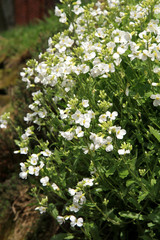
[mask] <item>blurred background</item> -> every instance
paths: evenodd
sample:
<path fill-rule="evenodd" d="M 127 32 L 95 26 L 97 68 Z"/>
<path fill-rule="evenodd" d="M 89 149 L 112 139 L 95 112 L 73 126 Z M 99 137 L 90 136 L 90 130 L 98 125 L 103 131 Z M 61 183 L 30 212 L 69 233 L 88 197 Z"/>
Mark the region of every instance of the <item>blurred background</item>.
<path fill-rule="evenodd" d="M 21 128 L 23 133 L 26 126 L 23 119 L 27 112 L 29 112 L 28 106 L 32 100 L 32 89 L 26 89 L 25 83 L 21 81 L 20 73 L 25 66 L 28 59 L 38 59 L 39 52 L 44 52 L 48 44 L 48 38 L 60 31 L 64 29 L 63 24 L 59 23 L 58 19 L 54 14 L 54 9 L 58 2 L 54 0 L 0 0 L 0 115 L 7 111 L 11 112 L 11 118 L 15 124 Z M 15 144 L 15 139 L 19 139 L 14 127 L 10 126 L 6 129 L 0 129 L 0 240 L 51 240 L 53 235 L 59 230 L 59 228 L 52 217 L 47 214 L 41 215 L 35 209 L 36 200 L 30 195 L 30 190 L 34 184 L 27 180 L 21 180 L 19 177 L 20 168 L 19 163 L 24 161 L 23 156 L 20 156 L 13 153 L 17 148 Z"/>
<path fill-rule="evenodd" d="M 4 0 L 0 0 L 0 31 L 3 31 L 8 29 L 16 25 L 22 25 L 27 24 L 36 20 L 37 19 L 41 19 L 47 14 L 49 9 L 53 9 L 55 2 L 56 1 L 50 0 Z"/>

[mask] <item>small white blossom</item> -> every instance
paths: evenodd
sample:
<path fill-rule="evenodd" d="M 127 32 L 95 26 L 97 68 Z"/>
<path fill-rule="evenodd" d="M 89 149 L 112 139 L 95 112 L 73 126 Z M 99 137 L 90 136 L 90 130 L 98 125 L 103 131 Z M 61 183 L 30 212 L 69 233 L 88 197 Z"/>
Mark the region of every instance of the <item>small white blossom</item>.
<path fill-rule="evenodd" d="M 83 98 L 82 103 L 83 107 L 87 108 L 89 105 L 89 100 L 84 100 Z"/>
<path fill-rule="evenodd" d="M 157 95 L 151 95 L 150 98 L 153 99 L 154 99 L 153 104 L 155 107 L 160 106 L 160 94 L 155 94 Z"/>
<path fill-rule="evenodd" d="M 77 227 L 82 227 L 83 225 L 83 218 L 79 217 L 81 218 L 76 219 L 76 217 L 72 215 L 73 216 L 70 216 L 71 223 L 70 223 L 72 227 L 79 226 Z"/>
<path fill-rule="evenodd" d="M 131 153 L 130 152 L 130 150 L 120 149 L 118 151 L 119 155 L 123 155 Z"/>
<path fill-rule="evenodd" d="M 62 13 L 60 17 L 59 22 L 64 23 L 68 22 L 67 21 L 67 18 L 65 13 Z"/>
<path fill-rule="evenodd" d="M 59 188 L 55 183 L 54 183 L 53 182 L 52 187 L 55 191 L 60 189 Z"/>
<path fill-rule="evenodd" d="M 84 178 L 83 177 L 82 183 L 84 187 L 87 186 L 93 186 L 93 183 L 94 179 Z"/>
<path fill-rule="evenodd" d="M 109 135 L 106 139 L 106 144 L 107 144 L 106 148 L 106 152 L 111 152 L 113 149 L 113 145 L 111 144 L 112 140 L 112 139 Z"/>
<path fill-rule="evenodd" d="M 20 154 L 27 154 L 28 152 L 28 147 L 23 147 L 25 148 L 20 148 Z"/>
<path fill-rule="evenodd" d="M 57 216 L 57 221 L 60 225 L 64 223 L 65 221 L 65 217 L 61 216 Z"/>
<path fill-rule="evenodd" d="M 19 175 L 19 177 L 23 179 L 27 179 L 27 172 L 20 172 Z"/>
<path fill-rule="evenodd" d="M 68 141 L 72 140 L 75 134 L 74 132 L 66 131 L 67 132 L 60 131 L 61 136 L 68 140 Z"/>
<path fill-rule="evenodd" d="M 78 193 L 77 191 L 73 198 L 73 203 L 76 204 L 83 205 L 86 201 L 86 197 L 84 195 L 82 191 L 79 191 Z"/>
<path fill-rule="evenodd" d="M 125 129 L 121 129 L 121 127 L 117 127 L 116 130 L 116 137 L 119 139 L 123 139 L 123 137 L 126 133 L 126 130 Z"/>
<path fill-rule="evenodd" d="M 81 7 L 78 5 L 74 5 L 72 12 L 73 11 L 76 15 L 80 15 L 79 14 L 84 12 L 84 11 L 83 7 Z"/>
<path fill-rule="evenodd" d="M 41 151 L 41 154 L 46 157 L 50 157 L 52 153 L 49 149 L 45 149 L 45 151 Z"/>
<path fill-rule="evenodd" d="M 152 86 L 158 86 L 158 83 L 154 82 L 152 82 Z"/>
<path fill-rule="evenodd" d="M 62 13 L 62 12 L 56 5 L 55 10 L 55 15 L 60 17 Z"/>
<path fill-rule="evenodd" d="M 76 128 L 75 131 L 77 135 L 77 137 L 83 137 L 84 136 L 84 132 L 83 132 L 81 127 L 80 126 Z"/>
<path fill-rule="evenodd" d="M 107 118 L 106 114 L 103 114 L 99 116 L 99 121 L 100 123 L 105 122 Z"/>
<path fill-rule="evenodd" d="M 69 188 L 68 191 L 72 197 L 73 196 L 74 196 L 76 192 L 76 190 L 75 189 Z"/>
<path fill-rule="evenodd" d="M 47 208 L 48 207 L 38 206 L 40 207 L 36 207 L 35 210 L 39 210 L 40 214 L 42 214 L 46 212 Z"/>
<path fill-rule="evenodd" d="M 82 206 L 81 206 L 77 203 L 75 203 L 71 205 L 69 209 L 69 210 L 74 212 L 78 212 Z"/>
<path fill-rule="evenodd" d="M 107 111 L 106 114 L 107 117 L 111 120 L 115 120 L 118 115 L 118 112 L 115 111 L 111 113 L 112 112 Z"/>
<path fill-rule="evenodd" d="M 38 157 L 38 155 L 36 154 L 32 154 L 30 158 L 30 163 L 33 165 L 37 165 Z"/>
<path fill-rule="evenodd" d="M 41 177 L 40 182 L 41 182 L 43 186 L 47 186 L 48 181 L 49 183 L 49 178 L 50 177 L 46 176 L 42 178 Z"/>

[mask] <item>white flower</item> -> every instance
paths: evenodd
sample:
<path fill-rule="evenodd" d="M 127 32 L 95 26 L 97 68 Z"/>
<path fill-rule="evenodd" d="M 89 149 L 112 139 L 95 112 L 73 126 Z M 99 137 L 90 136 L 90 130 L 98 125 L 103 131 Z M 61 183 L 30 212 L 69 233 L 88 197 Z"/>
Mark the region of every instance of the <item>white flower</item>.
<path fill-rule="evenodd" d="M 95 118 L 95 113 L 91 110 L 90 109 L 87 113 L 88 115 L 91 119 L 94 118 Z"/>
<path fill-rule="evenodd" d="M 153 104 L 153 105 L 157 107 L 158 106 L 160 106 L 160 94 L 155 94 L 157 95 L 151 95 L 150 98 L 153 99 L 154 99 Z"/>
<path fill-rule="evenodd" d="M 129 96 L 129 86 L 127 86 L 125 91 L 125 95 L 128 96 Z"/>
<path fill-rule="evenodd" d="M 89 150 L 88 147 L 84 147 L 86 148 L 82 148 L 82 149 L 85 155 L 86 154 L 87 154 Z"/>
<path fill-rule="evenodd" d="M 160 67 L 156 66 L 155 68 L 154 66 L 153 72 L 155 73 L 159 73 L 160 71 Z"/>
<path fill-rule="evenodd" d="M 60 18 L 59 21 L 59 22 L 64 23 L 65 23 L 67 22 L 67 18 L 65 13 L 62 13 Z"/>
<path fill-rule="evenodd" d="M 117 49 L 117 53 L 120 55 L 125 53 L 127 49 L 128 48 L 119 46 Z"/>
<path fill-rule="evenodd" d="M 74 212 L 78 212 L 82 206 L 81 207 L 78 203 L 74 203 L 74 204 L 70 206 L 69 210 Z"/>
<path fill-rule="evenodd" d="M 115 111 L 111 113 L 108 111 L 107 110 L 106 115 L 110 120 L 115 120 L 118 115 L 118 112 Z"/>
<path fill-rule="evenodd" d="M 82 227 L 83 225 L 83 218 L 79 217 L 81 218 L 76 219 L 76 217 L 72 215 L 70 217 L 71 223 L 69 224 L 73 227 L 77 225 L 78 227 Z"/>
<path fill-rule="evenodd" d="M 76 192 L 76 190 L 75 189 L 69 188 L 68 191 L 72 197 L 73 196 L 74 196 Z"/>
<path fill-rule="evenodd" d="M 65 44 L 67 47 L 71 47 L 74 43 L 74 40 L 73 40 L 67 36 L 64 38 Z"/>
<path fill-rule="evenodd" d="M 99 116 L 99 121 L 100 123 L 105 122 L 107 117 L 106 114 L 103 114 Z"/>
<path fill-rule="evenodd" d="M 27 128 L 25 132 L 26 135 L 29 136 L 33 134 L 33 131 L 29 128 Z"/>
<path fill-rule="evenodd" d="M 93 183 L 94 179 L 84 178 L 83 178 L 82 182 L 83 186 L 93 186 Z"/>
<path fill-rule="evenodd" d="M 28 152 L 28 147 L 23 147 L 25 148 L 20 148 L 20 154 L 27 154 Z"/>
<path fill-rule="evenodd" d="M 72 140 L 74 136 L 74 132 L 66 131 L 67 132 L 60 131 L 61 136 L 68 140 L 68 141 Z"/>
<path fill-rule="evenodd" d="M 112 54 L 113 54 L 114 49 L 116 45 L 114 42 L 108 42 L 106 45 L 111 55 Z"/>
<path fill-rule="evenodd" d="M 56 5 L 55 10 L 55 15 L 60 17 L 62 13 L 62 12 Z"/>
<path fill-rule="evenodd" d="M 39 167 L 41 170 L 44 166 L 44 165 L 43 161 L 40 161 L 40 165 Z"/>
<path fill-rule="evenodd" d="M 123 139 L 123 137 L 126 133 L 126 130 L 125 129 L 121 129 L 121 127 L 117 127 L 116 130 L 116 137 L 119 139 Z"/>
<path fill-rule="evenodd" d="M 160 12 L 160 4 L 156 5 L 154 7 L 154 14 L 159 14 Z"/>
<path fill-rule="evenodd" d="M 79 122 L 81 126 L 84 126 L 85 128 L 89 128 L 90 126 L 91 119 L 90 114 L 86 113 L 85 115 L 84 113 L 80 119 L 80 122 Z"/>
<path fill-rule="evenodd" d="M 158 83 L 154 82 L 152 82 L 152 86 L 158 86 Z"/>
<path fill-rule="evenodd" d="M 76 123 L 80 123 L 80 119 L 81 119 L 83 115 L 79 110 L 75 110 L 77 111 L 72 115 L 72 119 L 74 119 Z"/>
<path fill-rule="evenodd" d="M 34 168 L 34 172 L 35 176 L 39 176 L 39 172 L 41 168 L 39 167 L 41 166 L 38 166 Z"/>
<path fill-rule="evenodd" d="M 2 119 L 0 126 L 0 128 L 7 128 L 7 121 L 3 120 Z"/>
<path fill-rule="evenodd" d="M 31 166 L 28 167 L 29 174 L 33 175 L 35 171 L 35 167 Z"/>
<path fill-rule="evenodd" d="M 37 165 L 38 158 L 37 154 L 32 154 L 30 158 L 30 163 L 33 165 Z"/>
<path fill-rule="evenodd" d="M 25 171 L 19 173 L 19 177 L 23 179 L 27 179 L 27 172 L 23 172 Z"/>
<path fill-rule="evenodd" d="M 44 108 L 43 111 L 39 111 L 38 114 L 40 118 L 44 118 L 47 114 L 47 112 Z"/>
<path fill-rule="evenodd" d="M 60 189 L 59 188 L 55 183 L 54 183 L 53 182 L 52 187 L 55 191 Z"/>
<path fill-rule="evenodd" d="M 81 7 L 78 5 L 74 5 L 74 7 L 72 11 L 77 15 L 79 15 L 79 14 L 84 12 L 84 11 L 83 7 Z"/>
<path fill-rule="evenodd" d="M 92 59 L 95 58 L 96 54 L 95 52 L 88 53 L 86 52 L 84 56 L 84 60 L 87 61 Z"/>
<path fill-rule="evenodd" d="M 89 106 L 89 102 L 88 104 L 89 100 L 84 100 L 83 98 L 82 103 L 83 107 L 87 108 Z"/>
<path fill-rule="evenodd" d="M 73 198 L 73 202 L 74 204 L 78 204 L 82 205 L 86 202 L 86 198 L 83 193 L 84 192 L 80 191 L 78 193 L 77 191 Z"/>
<path fill-rule="evenodd" d="M 51 156 L 52 152 L 48 149 L 45 149 L 45 151 L 41 151 L 41 153 L 42 155 L 47 157 Z"/>
<path fill-rule="evenodd" d="M 81 72 L 84 74 L 88 72 L 89 72 L 90 68 L 88 65 L 84 64 L 83 63 L 80 67 Z"/>
<path fill-rule="evenodd" d="M 61 44 L 57 43 L 55 46 L 60 53 L 61 53 L 65 52 L 66 48 L 67 47 L 63 44 Z M 58 74 L 58 70 L 59 70 L 61 69 L 57 69 L 57 77 L 59 73 Z"/>
<path fill-rule="evenodd" d="M 113 145 L 111 144 L 112 140 L 112 139 L 109 135 L 106 139 L 106 145 L 107 143 L 106 150 L 108 152 L 109 152 L 113 150 Z"/>
<path fill-rule="evenodd" d="M 48 181 L 49 183 L 49 178 L 50 177 L 46 176 L 42 178 L 41 177 L 40 182 L 41 182 L 43 186 L 47 186 Z"/>
<path fill-rule="evenodd" d="M 65 217 L 61 216 L 57 216 L 57 221 L 60 225 L 64 223 L 65 221 Z"/>
<path fill-rule="evenodd" d="M 21 172 L 22 170 L 23 172 L 27 170 L 27 169 L 24 163 L 22 161 L 20 164 L 21 168 Z"/>
<path fill-rule="evenodd" d="M 38 206 L 40 207 L 36 207 L 35 210 L 39 210 L 40 214 L 42 214 L 46 212 L 47 208 L 42 206 Z"/>
<path fill-rule="evenodd" d="M 120 149 L 118 151 L 119 155 L 123 155 L 131 153 L 130 152 L 130 150 Z"/>
<path fill-rule="evenodd" d="M 106 139 L 105 139 L 102 137 L 97 136 L 96 134 L 91 132 L 90 139 L 95 143 L 90 145 L 90 150 L 96 150 L 100 148 L 101 147 L 106 144 Z"/>
<path fill-rule="evenodd" d="M 95 36 L 96 36 L 103 39 L 103 37 L 104 39 L 106 35 L 105 31 L 105 28 L 97 28 L 96 31 Z"/>
<path fill-rule="evenodd" d="M 116 132 L 117 127 L 115 126 L 111 126 L 113 127 L 109 127 L 109 132 L 108 130 L 109 134 Z"/>
<path fill-rule="evenodd" d="M 80 126 L 75 129 L 77 136 L 78 137 L 83 137 L 84 136 L 84 132 L 83 132 L 81 127 Z"/>

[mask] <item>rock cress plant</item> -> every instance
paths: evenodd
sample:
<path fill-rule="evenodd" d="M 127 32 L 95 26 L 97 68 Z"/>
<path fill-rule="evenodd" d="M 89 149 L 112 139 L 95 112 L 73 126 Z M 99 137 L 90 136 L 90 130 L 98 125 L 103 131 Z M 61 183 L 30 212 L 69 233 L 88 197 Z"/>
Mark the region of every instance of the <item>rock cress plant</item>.
<path fill-rule="evenodd" d="M 21 73 L 22 81 L 26 82 L 28 88 L 33 88 L 33 102 L 29 107 L 31 111 L 23 118 L 29 125 L 22 135 L 19 128 L 20 140 L 15 141 L 20 148 L 14 153 L 26 154 L 26 163 L 20 163 L 21 169 L 20 178 L 33 180 L 36 187 L 32 189 L 32 193 L 38 200 L 36 209 L 43 213 L 48 211 L 56 218 L 59 224 L 68 229 L 67 223 L 70 223 L 71 230 L 69 235 L 64 233 L 60 239 L 126 239 L 134 233 L 136 238 L 147 239 L 155 239 L 159 236 L 160 202 L 159 180 L 160 172 L 160 119 L 159 109 L 160 105 L 160 26 L 159 21 L 160 15 L 160 2 L 156 0 L 134 1 L 108 0 L 104 2 L 97 2 L 83 6 L 80 1 L 63 0 L 64 9 L 55 8 L 55 14 L 59 17 L 59 21 L 67 25 L 68 29 L 48 39 L 48 48 L 45 53 L 40 53 L 39 60 L 30 60 Z M 6 122 L 2 118 L 0 127 L 6 126 Z"/>

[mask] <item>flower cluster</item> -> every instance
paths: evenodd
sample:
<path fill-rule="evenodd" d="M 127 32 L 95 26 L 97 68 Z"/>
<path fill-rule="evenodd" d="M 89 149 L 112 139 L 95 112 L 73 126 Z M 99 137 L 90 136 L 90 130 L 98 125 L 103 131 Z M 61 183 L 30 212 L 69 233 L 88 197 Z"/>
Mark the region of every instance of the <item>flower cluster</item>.
<path fill-rule="evenodd" d="M 73 198 L 73 204 L 71 206 L 67 207 L 68 210 L 77 213 L 82 207 L 86 202 L 85 192 L 84 194 L 83 191 L 78 191 L 81 189 L 82 189 L 87 186 L 93 186 L 94 178 L 90 179 L 91 178 L 83 178 L 83 180 L 79 182 L 78 183 L 76 189 L 69 188 L 68 191 Z M 57 221 L 61 224 L 65 222 L 66 220 L 70 219 L 70 225 L 73 227 L 77 225 L 78 227 L 82 227 L 83 225 L 83 218 L 81 217 L 77 219 L 74 215 L 67 215 L 65 216 L 57 216 Z"/>
<path fill-rule="evenodd" d="M 4 113 L 4 114 L 0 116 L 0 128 L 7 128 L 8 120 L 10 118 L 10 114 L 8 113 Z"/>
<path fill-rule="evenodd" d="M 64 9 L 55 8 L 55 14 L 59 17 L 59 21 L 67 25 L 68 29 L 48 39 L 48 47 L 45 53 L 40 53 L 39 60 L 31 60 L 27 63 L 28 67 L 21 72 L 22 81 L 26 82 L 28 88 L 33 89 L 32 96 L 33 101 L 29 106 L 30 111 L 23 119 L 31 125 L 23 132 L 19 132 L 20 140 L 16 142 L 20 149 L 14 152 L 26 155 L 26 162 L 20 164 L 21 169 L 20 176 L 23 180 L 32 177 L 38 180 L 37 184 L 43 193 L 49 197 L 49 201 L 39 201 L 37 208 L 41 213 L 49 211 L 60 224 L 65 223 L 69 219 L 71 227 L 84 227 L 83 233 L 91 240 L 93 232 L 98 228 L 102 230 L 110 225 L 119 226 L 123 229 L 124 218 L 133 218 L 133 222 L 143 219 L 147 219 L 146 227 L 153 219 L 148 212 L 147 203 L 152 201 L 156 205 L 156 182 L 159 178 L 159 170 L 153 172 L 158 164 L 155 160 L 159 153 L 158 143 L 160 142 L 158 121 L 160 101 L 160 63 L 160 39 L 159 6 L 158 1 L 141 1 L 137 4 L 128 4 L 129 1 L 109 0 L 105 3 L 101 2 L 92 3 L 82 6 L 81 1 L 74 1 L 64 0 Z M 144 180 L 139 170 L 148 168 Z M 147 217 L 140 217 L 142 213 L 148 213 Z M 120 231 L 119 236 L 125 236 Z M 131 212 L 136 208 L 136 213 Z M 106 238 L 102 233 L 102 239 Z"/>

